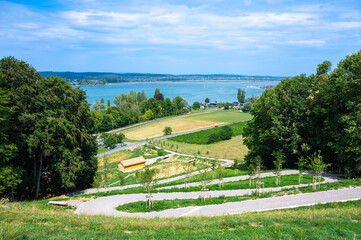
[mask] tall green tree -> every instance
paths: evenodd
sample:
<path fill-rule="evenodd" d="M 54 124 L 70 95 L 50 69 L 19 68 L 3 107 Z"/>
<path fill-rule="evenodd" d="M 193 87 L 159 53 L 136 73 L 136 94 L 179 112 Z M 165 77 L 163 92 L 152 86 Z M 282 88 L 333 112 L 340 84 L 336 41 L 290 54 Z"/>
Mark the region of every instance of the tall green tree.
<path fill-rule="evenodd" d="M 346 173 L 350 176 L 357 176 L 361 174 L 361 126 L 360 122 L 361 116 L 361 99 L 358 95 L 361 91 L 361 51 L 340 61 L 337 68 L 330 72 L 331 63 L 327 61 L 317 66 L 317 74 L 308 76 L 304 75 L 284 79 L 273 89 L 266 90 L 254 104 L 251 111 L 254 117 L 244 129 L 245 143 L 250 149 L 247 159 L 252 159 L 252 155 L 260 155 L 264 161 L 266 167 L 271 168 L 275 157 L 269 154 L 275 150 L 281 150 L 285 155 L 285 167 L 296 167 L 297 163 L 300 158 L 308 159 L 312 153 L 321 150 L 323 159 L 327 165 L 331 163 L 334 170 Z"/>
<path fill-rule="evenodd" d="M 0 83 L 0 87 L 7 91 L 9 95 L 9 107 L 15 108 L 9 123 L 8 141 L 17 147 L 17 152 L 10 160 L 12 168 L 17 169 L 22 182 L 18 186 L 18 192 L 21 192 L 23 198 L 32 196 L 36 198 L 53 194 L 58 194 L 89 186 L 97 168 L 97 162 L 95 156 L 97 149 L 95 138 L 91 135 L 94 131 L 94 122 L 86 98 L 85 92 L 78 88 L 73 89 L 71 85 L 58 77 L 43 78 L 29 65 L 12 57 L 0 59 L 0 71 L 4 76 Z"/>

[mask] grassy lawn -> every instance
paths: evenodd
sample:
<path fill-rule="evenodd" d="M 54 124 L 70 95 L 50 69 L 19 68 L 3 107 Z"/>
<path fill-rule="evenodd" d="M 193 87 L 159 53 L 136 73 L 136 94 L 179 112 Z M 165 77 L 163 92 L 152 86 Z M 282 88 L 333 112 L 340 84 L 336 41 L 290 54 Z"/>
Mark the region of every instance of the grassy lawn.
<path fill-rule="evenodd" d="M 98 147 L 97 155 L 98 154 L 99 154 L 107 152 L 111 150 L 112 149 L 107 149 L 103 147 Z"/>
<path fill-rule="evenodd" d="M 197 144 L 181 143 L 173 141 L 168 139 L 162 140 L 156 143 L 160 146 L 159 144 L 163 144 L 163 148 L 171 150 L 179 153 L 209 157 L 225 159 L 232 159 L 242 161 L 244 160 L 244 156 L 248 153 L 248 149 L 243 143 L 243 135 L 238 135 L 229 140 L 219 142 L 211 144 L 203 145 L 205 144 Z"/>
<path fill-rule="evenodd" d="M 170 126 L 174 133 L 178 133 L 193 130 L 200 129 L 217 125 L 251 119 L 251 115 L 247 113 L 240 113 L 237 111 L 229 110 L 231 111 L 224 111 L 220 110 L 220 111 L 203 112 L 195 114 L 189 115 L 184 115 L 177 117 L 144 125 L 137 128 L 131 129 L 123 132 L 127 139 L 136 140 L 143 140 L 147 138 L 153 138 L 158 137 L 163 135 L 163 131 L 166 126 Z"/>
<path fill-rule="evenodd" d="M 51 206 L 47 206 L 45 201 L 36 201 L 32 202 L 10 203 L 0 203 L 0 239 L 42 239 L 46 238 L 59 239 L 359 239 L 361 235 L 361 201 L 323 204 L 314 206 L 264 212 L 259 212 L 217 217 L 194 217 L 149 219 L 135 218 L 125 218 L 101 216 L 94 216 L 74 215 L 72 209 Z"/>
<path fill-rule="evenodd" d="M 217 128 L 213 128 L 197 132 L 182 135 L 170 138 L 169 139 L 169 140 L 183 143 L 196 144 L 208 144 L 208 136 L 212 133 L 217 133 L 221 130 L 222 126 Z M 241 135 L 243 132 L 243 128 L 246 124 L 246 122 L 240 122 L 228 125 L 232 129 L 233 133 L 233 136 Z"/>

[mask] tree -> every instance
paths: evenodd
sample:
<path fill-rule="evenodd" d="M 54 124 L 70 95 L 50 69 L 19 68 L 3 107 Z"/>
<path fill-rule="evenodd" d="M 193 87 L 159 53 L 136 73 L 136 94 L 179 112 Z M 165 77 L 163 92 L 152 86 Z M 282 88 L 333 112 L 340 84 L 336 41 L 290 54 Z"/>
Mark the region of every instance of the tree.
<path fill-rule="evenodd" d="M 159 88 L 157 88 L 155 89 L 154 98 L 156 98 L 156 95 L 159 94 L 160 94 L 160 92 Z"/>
<path fill-rule="evenodd" d="M 100 111 L 100 104 L 98 100 L 96 100 L 92 105 L 92 109 L 95 111 Z"/>
<path fill-rule="evenodd" d="M 110 101 L 108 98 L 107 107 L 108 108 L 111 106 Z"/>
<path fill-rule="evenodd" d="M 108 155 L 104 155 L 103 158 L 103 169 L 101 171 L 102 175 L 102 179 L 104 183 L 105 191 L 107 191 L 106 189 L 109 183 L 109 180 L 111 176 L 111 171 L 110 166 L 109 159 Z"/>
<path fill-rule="evenodd" d="M 205 103 L 208 104 L 209 104 L 210 101 L 208 97 L 205 99 Z"/>
<path fill-rule="evenodd" d="M 233 134 L 232 128 L 229 126 L 224 126 L 220 129 L 219 133 L 220 139 L 223 140 L 228 140 L 232 138 Z"/>
<path fill-rule="evenodd" d="M 321 155 L 321 151 L 319 150 L 318 152 L 314 152 L 308 159 L 309 159 L 308 167 L 314 172 L 313 177 L 313 189 L 315 189 L 315 182 L 317 182 L 317 177 L 319 181 L 319 186 L 320 188 L 321 180 L 321 174 L 332 164 L 328 164 L 324 163 L 323 158 Z"/>
<path fill-rule="evenodd" d="M 178 96 L 175 96 L 177 97 L 173 98 L 173 100 L 172 100 L 175 105 L 178 112 L 178 114 L 181 109 L 182 111 L 184 107 L 187 103 L 182 97 Z"/>
<path fill-rule="evenodd" d="M 106 108 L 105 103 L 103 98 L 101 98 L 101 101 L 99 106 L 99 110 L 102 112 L 104 112 Z"/>
<path fill-rule="evenodd" d="M 154 98 L 158 101 L 164 101 L 164 95 L 161 93 L 159 93 L 155 95 Z"/>
<path fill-rule="evenodd" d="M 241 102 L 239 103 L 244 103 L 245 101 L 245 89 L 243 89 L 241 93 L 241 100 L 240 98 Z"/>
<path fill-rule="evenodd" d="M 272 155 L 274 156 L 276 160 L 274 162 L 273 160 L 274 168 L 274 173 L 276 176 L 275 184 L 278 185 L 281 183 L 281 179 L 280 177 L 282 165 L 285 161 L 285 156 L 281 150 L 277 150 L 279 151 L 274 151 Z"/>
<path fill-rule="evenodd" d="M 223 166 L 219 165 L 217 169 L 217 174 L 219 181 L 219 187 L 222 188 L 223 180 L 223 179 L 226 175 L 226 171 L 227 172 L 225 168 Z"/>
<path fill-rule="evenodd" d="M 215 160 L 211 161 L 212 176 L 213 180 L 215 176 L 214 177 L 215 173 L 215 172 L 217 168 L 217 162 Z M 206 153 L 208 156 L 209 153 L 210 152 Z"/>
<path fill-rule="evenodd" d="M 250 111 L 251 108 L 253 104 L 250 102 L 246 102 L 245 104 L 244 102 L 243 109 L 245 111 Z"/>
<path fill-rule="evenodd" d="M 154 168 L 150 169 L 147 165 L 142 172 L 139 173 L 140 180 L 143 185 L 145 189 L 148 193 L 149 199 L 149 206 L 152 206 L 152 201 L 151 190 L 153 183 L 154 185 L 155 180 L 154 178 L 156 173 L 156 169 Z"/>
<path fill-rule="evenodd" d="M 192 107 L 195 111 L 196 110 L 200 109 L 200 103 L 197 101 L 193 103 Z"/>
<path fill-rule="evenodd" d="M 117 143 L 120 143 L 124 140 L 125 136 L 123 133 L 120 133 L 116 134 L 117 139 Z"/>
<path fill-rule="evenodd" d="M 229 110 L 232 105 L 231 103 L 227 102 L 224 104 L 224 110 Z"/>
<path fill-rule="evenodd" d="M 154 119 L 154 115 L 152 111 L 152 109 L 151 111 L 150 109 L 146 111 L 144 115 L 145 120 L 148 121 Z"/>
<path fill-rule="evenodd" d="M 252 185 L 252 179 L 254 179 L 254 177 L 256 174 L 256 169 L 253 164 L 249 164 L 247 170 L 248 168 L 249 182 L 249 187 L 253 186 Z"/>
<path fill-rule="evenodd" d="M 306 162 L 304 158 L 302 157 L 300 157 L 298 162 L 297 163 L 299 171 L 299 184 L 303 183 L 302 182 L 302 177 L 303 179 L 302 175 L 304 171 L 304 167 L 306 164 Z"/>
<path fill-rule="evenodd" d="M 239 103 L 243 102 L 242 101 L 242 89 L 240 88 L 238 88 L 237 97 Z"/>
<path fill-rule="evenodd" d="M 164 135 L 171 135 L 172 131 L 172 128 L 168 126 L 166 126 L 163 131 L 164 133 Z"/>
<path fill-rule="evenodd" d="M 361 100 L 359 96 L 361 89 L 360 75 L 361 61 L 361 51 L 340 61 L 337 68 L 330 72 L 331 64 L 327 61 L 317 67 L 317 73 L 308 76 L 304 75 L 284 79 L 273 89 L 267 89 L 258 100 L 253 103 L 252 110 L 253 118 L 244 129 L 245 143 L 250 150 L 249 155 L 260 155 L 264 161 L 266 168 L 272 168 L 274 159 L 269 153 L 280 149 L 285 155 L 285 161 L 284 166 L 295 168 L 300 158 L 308 158 L 311 154 L 320 150 L 325 163 L 331 163 L 334 171 L 343 172 L 350 176 L 357 176 L 361 174 L 361 138 L 359 133 L 361 129 L 360 121 L 361 115 Z"/>
<path fill-rule="evenodd" d="M 0 71 L 3 75 L 0 84 L 0 88 L 4 89 L 9 95 L 9 108 L 14 109 L 9 127 L 10 131 L 7 138 L 9 144 L 17 148 L 16 152 L 6 164 L 16 170 L 21 181 L 18 185 L 17 191 L 27 198 L 33 197 L 37 198 L 51 194 L 59 194 L 73 190 L 90 186 L 97 168 L 97 161 L 95 157 L 97 146 L 95 139 L 92 135 L 94 131 L 94 121 L 90 112 L 85 92 L 79 88 L 74 88 L 63 79 L 56 77 L 42 78 L 38 72 L 26 63 L 11 57 L 0 59 Z M 52 173 L 49 179 L 48 173 Z"/>
<path fill-rule="evenodd" d="M 182 165 L 182 167 L 186 175 L 185 179 L 184 180 L 185 190 L 187 187 L 187 182 L 189 182 L 190 173 L 192 172 L 193 168 L 192 164 L 189 162 L 184 162 Z"/>
<path fill-rule="evenodd" d="M 118 141 L 118 137 L 114 134 L 108 134 L 106 138 L 105 136 L 104 143 L 104 144 L 107 148 L 108 147 L 115 145 Z"/>
<path fill-rule="evenodd" d="M 317 73 L 318 76 L 322 74 L 327 75 L 331 70 L 332 63 L 329 61 L 325 61 L 321 64 L 318 64 Z"/>
<path fill-rule="evenodd" d="M 122 190 L 125 180 L 125 174 L 121 171 L 119 171 L 117 176 L 119 180 L 119 185 L 121 188 Z"/>
<path fill-rule="evenodd" d="M 217 142 L 221 140 L 220 135 L 217 133 L 212 133 L 208 135 L 208 139 L 207 143 L 209 144 Z"/>
<path fill-rule="evenodd" d="M 238 166 L 239 164 L 237 159 L 236 158 L 233 162 L 233 165 L 232 166 L 234 170 L 234 175 L 236 175 L 236 170 L 237 172 Z"/>

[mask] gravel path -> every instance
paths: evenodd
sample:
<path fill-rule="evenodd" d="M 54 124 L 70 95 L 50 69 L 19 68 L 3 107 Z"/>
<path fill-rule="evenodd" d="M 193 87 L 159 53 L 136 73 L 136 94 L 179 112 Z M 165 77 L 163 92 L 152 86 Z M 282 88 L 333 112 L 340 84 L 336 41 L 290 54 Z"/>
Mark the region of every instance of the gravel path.
<path fill-rule="evenodd" d="M 77 195 L 86 194 L 90 194 L 100 192 L 105 192 L 105 188 L 102 188 L 98 189 L 88 189 L 75 192 L 67 195 L 67 196 L 71 197 Z M 131 185 L 126 185 L 122 187 L 120 186 L 112 187 L 108 187 L 106 190 L 108 191 L 125 189 L 129 188 L 140 187 L 144 186 L 141 184 L 129 184 Z M 167 183 L 181 179 L 183 179 L 187 177 L 186 175 L 181 175 L 179 176 L 178 176 L 161 180 L 160 180 L 156 183 L 159 184 Z M 223 166 L 227 167 L 233 164 L 233 160 L 221 159 L 216 159 L 224 162 L 222 165 Z M 188 175 L 191 176 L 196 175 L 202 173 L 199 171 L 195 171 Z M 192 157 L 194 156 L 175 153 L 173 154 L 184 156 L 188 156 Z M 205 170 L 207 171 L 211 171 L 211 167 Z M 215 159 L 209 158 L 206 159 L 210 159 L 215 160 Z M 200 158 L 204 158 L 202 157 L 197 157 Z"/>
<path fill-rule="evenodd" d="M 287 208 L 311 205 L 320 203 L 361 199 L 361 187 L 356 188 L 330 191 L 285 196 L 265 199 L 250 200 L 239 202 L 234 202 L 216 205 L 212 205 L 171 209 L 158 212 L 140 213 L 128 213 L 115 210 L 117 206 L 126 203 L 145 200 L 145 194 L 137 194 L 117 195 L 99 198 L 84 203 L 79 206 L 75 212 L 77 214 L 88 214 L 93 215 L 98 214 L 114 216 L 141 217 L 171 217 L 194 216 L 211 216 L 229 214 L 234 214 L 252 211 L 264 211 L 274 209 Z M 159 193 L 153 194 L 154 200 L 175 199 L 194 199 L 199 197 L 200 192 L 177 192 L 173 193 Z M 244 189 L 242 190 L 233 190 L 211 191 L 209 193 L 211 197 L 217 197 L 222 195 L 227 196 L 238 196 L 251 194 L 254 189 Z M 265 192 L 274 191 L 280 191 L 284 189 L 296 187 L 306 187 L 310 184 L 299 184 L 301 185 L 292 186 L 269 188 L 265 188 Z M 334 175 L 324 174 L 325 182 L 331 182 L 340 180 Z"/>

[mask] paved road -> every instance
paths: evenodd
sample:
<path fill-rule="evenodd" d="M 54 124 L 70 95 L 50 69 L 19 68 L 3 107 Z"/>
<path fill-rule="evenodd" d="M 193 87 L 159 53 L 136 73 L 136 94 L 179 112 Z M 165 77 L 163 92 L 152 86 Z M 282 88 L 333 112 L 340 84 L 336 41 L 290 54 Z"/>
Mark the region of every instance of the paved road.
<path fill-rule="evenodd" d="M 229 214 L 235 214 L 250 211 L 264 211 L 274 209 L 304 206 L 320 203 L 338 201 L 344 201 L 357 199 L 361 199 L 361 187 L 356 188 L 339 190 L 335 191 L 319 192 L 307 194 L 293 195 L 266 199 L 262 199 L 213 205 L 170 209 L 158 212 L 140 213 L 128 213 L 115 210 L 118 205 L 136 201 L 145 201 L 145 194 L 137 194 L 117 195 L 99 198 L 84 203 L 79 206 L 75 212 L 77 214 L 87 214 L 94 215 L 98 214 L 114 216 L 141 217 L 171 217 L 194 216 L 211 216 Z M 199 197 L 200 192 L 178 192 L 174 193 L 159 193 L 153 194 L 154 200 L 175 199 L 195 199 Z M 241 190 L 232 190 L 210 191 L 210 196 L 217 197 L 222 195 L 227 196 L 239 196 L 251 194 L 254 189 L 245 189 Z M 289 188 L 310 186 L 307 184 L 299 184 L 301 185 L 292 186 L 269 188 L 265 188 L 265 192 L 274 191 L 278 191 Z M 333 175 L 325 175 L 324 177 L 327 182 L 338 181 Z"/>

